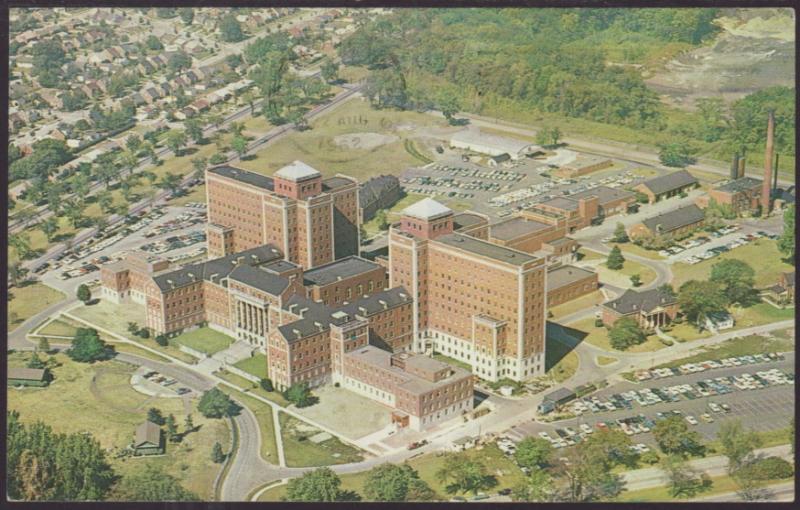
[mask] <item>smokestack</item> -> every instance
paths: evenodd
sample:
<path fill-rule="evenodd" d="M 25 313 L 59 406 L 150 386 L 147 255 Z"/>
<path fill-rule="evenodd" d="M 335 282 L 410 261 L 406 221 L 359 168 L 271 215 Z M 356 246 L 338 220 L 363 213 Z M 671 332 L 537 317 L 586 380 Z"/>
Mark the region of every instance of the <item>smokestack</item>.
<path fill-rule="evenodd" d="M 738 153 L 735 153 L 733 157 L 732 164 L 730 171 L 730 179 L 735 181 L 738 177 L 739 167 L 739 157 Z"/>
<path fill-rule="evenodd" d="M 742 154 L 739 160 L 739 165 L 738 169 L 737 178 L 743 178 L 745 175 L 746 153 L 746 149 L 742 149 Z"/>
<path fill-rule="evenodd" d="M 772 169 L 774 145 L 774 112 L 770 111 L 768 121 L 765 155 L 765 161 L 764 174 L 762 186 L 762 195 L 761 200 L 762 216 L 765 217 L 770 213 L 770 188 L 772 180 Z"/>
<path fill-rule="evenodd" d="M 775 157 L 774 172 L 773 181 L 772 185 L 773 193 L 777 192 L 778 186 L 778 177 L 779 169 L 778 165 L 779 161 L 779 154 L 776 154 Z"/>

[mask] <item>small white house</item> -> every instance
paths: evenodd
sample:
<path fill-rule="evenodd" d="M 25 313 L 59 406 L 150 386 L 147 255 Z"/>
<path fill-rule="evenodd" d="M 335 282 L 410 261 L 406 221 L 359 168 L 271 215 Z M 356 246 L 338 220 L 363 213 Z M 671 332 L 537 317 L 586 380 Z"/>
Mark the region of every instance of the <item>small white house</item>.
<path fill-rule="evenodd" d="M 704 326 L 710 331 L 715 332 L 732 328 L 734 325 L 734 320 L 731 314 L 725 311 L 721 311 L 717 312 L 712 312 L 706 315 Z"/>

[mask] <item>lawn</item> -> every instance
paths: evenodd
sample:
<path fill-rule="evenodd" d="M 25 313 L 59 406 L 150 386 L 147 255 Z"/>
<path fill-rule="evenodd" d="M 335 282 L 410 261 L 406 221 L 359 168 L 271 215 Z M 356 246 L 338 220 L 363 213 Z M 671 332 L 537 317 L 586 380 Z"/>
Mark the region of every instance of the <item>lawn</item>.
<path fill-rule="evenodd" d="M 663 486 L 634 491 L 625 491 L 617 497 L 616 501 L 627 502 L 654 502 L 658 501 L 679 502 L 684 502 L 697 501 L 696 498 L 700 498 L 727 493 L 735 492 L 739 489 L 736 483 L 729 475 L 724 475 L 717 477 L 711 477 L 712 486 L 707 490 L 698 494 L 694 499 L 681 499 L 672 497 L 667 486 Z M 781 483 L 785 483 L 791 479 L 779 480 L 767 481 L 765 485 L 772 485 Z"/>
<path fill-rule="evenodd" d="M 219 389 L 226 393 L 253 412 L 259 425 L 261 436 L 261 457 L 268 462 L 278 465 L 278 452 L 277 448 L 272 409 L 269 405 L 230 388 L 224 385 L 220 385 Z"/>
<path fill-rule="evenodd" d="M 794 270 L 793 266 L 782 260 L 783 255 L 777 250 L 777 241 L 765 239 L 757 239 L 757 240 L 708 260 L 692 265 L 681 263 L 676 263 L 672 265 L 673 279 L 672 284 L 677 289 L 683 283 L 690 280 L 706 280 L 710 275 L 712 266 L 722 260 L 729 259 L 737 259 L 748 263 L 755 270 L 755 283 L 757 288 L 765 287 L 776 283 L 780 273 Z"/>
<path fill-rule="evenodd" d="M 599 289 L 589 294 L 580 297 L 559 305 L 549 308 L 550 315 L 552 313 L 551 319 L 556 320 L 561 317 L 563 317 L 584 309 L 591 308 L 598 304 L 602 303 L 604 300 L 603 294 Z"/>
<path fill-rule="evenodd" d="M 315 444 L 309 438 L 320 432 L 320 430 L 298 419 L 283 412 L 279 412 L 279 417 L 287 467 L 325 466 L 363 461 L 363 456 L 360 451 L 353 447 L 343 443 L 336 436 Z"/>
<path fill-rule="evenodd" d="M 247 393 L 252 393 L 271 401 L 280 406 L 284 407 L 289 404 L 280 392 L 275 391 L 271 392 L 267 392 L 257 384 L 249 380 L 232 373 L 225 371 L 213 372 L 218 377 L 237 386 L 245 389 Z"/>
<path fill-rule="evenodd" d="M 664 332 L 674 338 L 679 342 L 690 341 L 711 336 L 711 333 L 706 330 L 700 331 L 693 325 L 685 321 L 679 324 L 673 324 L 670 330 Z"/>
<path fill-rule="evenodd" d="M 184 195 L 172 198 L 168 202 L 169 205 L 180 206 L 194 202 L 206 203 L 206 189 L 204 184 L 193 187 L 191 191 Z"/>
<path fill-rule="evenodd" d="M 258 353 L 247 359 L 242 360 L 234 364 L 234 366 L 260 378 L 267 378 L 267 358 L 265 354 Z"/>
<path fill-rule="evenodd" d="M 775 339 L 763 337 L 755 335 L 745 337 L 737 338 L 725 341 L 715 346 L 707 347 L 700 353 L 659 365 L 655 368 L 669 368 L 678 367 L 684 364 L 701 362 L 711 360 L 723 359 L 731 357 L 775 352 L 794 351 L 794 343 L 793 339 Z"/>
<path fill-rule="evenodd" d="M 432 357 L 437 360 L 456 366 L 460 367 L 472 373 L 472 367 L 467 363 L 445 355 L 438 352 L 434 352 Z"/>
<path fill-rule="evenodd" d="M 632 286 L 630 279 L 631 275 L 638 274 L 640 277 L 641 285 L 646 285 L 655 280 L 656 274 L 654 270 L 638 262 L 631 260 L 625 260 L 623 267 L 618 270 L 612 270 L 607 267 L 605 262 L 600 263 L 595 266 L 600 282 L 623 288 L 631 288 Z"/>
<path fill-rule="evenodd" d="M 373 110 L 367 102 L 354 99 L 348 101 L 311 122 L 310 129 L 300 132 L 293 132 L 260 150 L 253 159 L 235 163 L 241 167 L 260 173 L 270 175 L 280 168 L 298 159 L 317 169 L 327 178 L 341 172 L 362 182 L 373 176 L 383 174 L 398 174 L 407 167 L 419 165 L 419 161 L 404 148 L 404 140 L 413 136 L 418 129 L 431 126 L 445 126 L 445 121 L 428 115 L 411 111 Z M 393 141 L 371 148 L 347 148 L 336 144 L 334 136 L 354 133 L 376 133 L 396 137 Z"/>
<path fill-rule="evenodd" d="M 733 307 L 732 311 L 735 322 L 735 328 L 743 328 L 788 320 L 794 318 L 794 307 L 789 307 L 782 309 L 777 308 L 767 303 L 762 302 L 747 308 Z"/>
<path fill-rule="evenodd" d="M 229 432 L 226 421 L 205 419 L 197 410 L 195 401 L 191 401 L 192 416 L 197 430 L 186 435 L 180 444 L 167 443 L 167 455 L 145 458 L 113 459 L 114 451 L 130 443 L 136 427 L 145 419 L 148 408 L 157 406 L 165 415 L 175 414 L 180 432 L 184 431 L 183 423 L 186 413 L 183 400 L 176 398 L 154 398 L 136 392 L 128 383 L 134 366 L 111 360 L 90 365 L 75 363 L 63 354 L 55 354 L 55 359 L 61 364 L 53 369 L 54 379 L 50 386 L 42 389 L 8 390 L 8 408 L 19 411 L 23 422 L 43 420 L 52 426 L 56 432 L 72 433 L 88 431 L 106 448 L 111 449 L 110 461 L 115 471 L 123 476 L 144 468 L 146 464 L 158 465 L 179 479 L 185 487 L 207 500 L 212 497 L 213 481 L 219 466 L 211 462 L 210 454 L 214 441 L 228 446 Z M 20 360 L 10 357 L 10 362 L 17 364 Z M 93 390 L 93 379 L 97 386 Z"/>
<path fill-rule="evenodd" d="M 601 366 L 605 366 L 609 365 L 618 361 L 618 358 L 600 355 L 596 359 L 597 363 Z"/>
<path fill-rule="evenodd" d="M 95 304 L 81 306 L 69 311 L 69 314 L 88 322 L 100 328 L 106 329 L 114 333 L 127 338 L 132 337 L 128 331 L 127 326 L 129 322 L 136 322 L 141 328 L 145 323 L 145 310 L 144 306 L 132 303 L 118 304 L 105 300 L 101 300 Z"/>
<path fill-rule="evenodd" d="M 494 445 L 486 445 L 479 450 L 475 448 L 466 451 L 462 454 L 469 458 L 481 460 L 490 474 L 496 477 L 498 484 L 486 493 L 493 493 L 506 488 L 512 488 L 524 480 L 525 476 L 511 459 L 507 457 Z M 438 500 L 447 501 L 451 496 L 446 493 L 443 484 L 439 482 L 436 473 L 443 466 L 445 458 L 442 454 L 430 453 L 410 460 L 405 463 L 418 471 L 420 478 L 429 484 L 436 494 Z M 342 490 L 354 490 L 363 496 L 368 471 L 340 475 Z M 267 490 L 259 497 L 258 501 L 280 501 L 285 494 L 287 486 L 284 484 Z"/>
<path fill-rule="evenodd" d="M 635 255 L 655 260 L 664 260 L 664 257 L 658 254 L 658 251 L 653 250 L 649 250 L 635 244 L 631 243 L 624 243 L 619 246 L 622 251 L 624 256 L 629 253 Z"/>
<path fill-rule="evenodd" d="M 183 345 L 209 355 L 216 353 L 229 347 L 235 341 L 231 337 L 208 327 L 203 327 L 184 333 L 173 338 L 171 341 L 179 345 Z"/>
<path fill-rule="evenodd" d="M 588 318 L 570 325 L 569 327 L 589 334 L 582 340 L 603 349 L 609 351 L 617 351 L 610 345 L 608 331 L 605 327 L 596 327 L 594 324 L 595 318 Z M 655 334 L 647 337 L 646 341 L 641 344 L 633 346 L 623 352 L 651 352 L 665 347 Z"/>
<path fill-rule="evenodd" d="M 113 345 L 115 352 L 131 354 L 163 363 L 170 363 L 171 360 L 160 355 L 147 350 L 132 344 L 119 342 L 113 343 Z"/>
<path fill-rule="evenodd" d="M 44 336 L 51 336 L 74 337 L 77 330 L 81 325 L 68 319 L 63 318 L 59 318 L 52 321 L 44 327 L 39 329 L 36 334 Z"/>
<path fill-rule="evenodd" d="M 578 261 L 588 261 L 600 259 L 606 259 L 607 256 L 593 250 L 582 248 L 578 250 L 577 254 L 579 258 Z"/>
<path fill-rule="evenodd" d="M 67 297 L 61 292 L 39 282 L 15 287 L 9 289 L 9 299 L 7 307 L 8 319 L 7 330 L 11 331 L 31 317 L 44 310 L 50 306 L 63 300 Z"/>
<path fill-rule="evenodd" d="M 546 356 L 545 365 L 545 370 L 548 376 L 552 377 L 557 382 L 562 382 L 568 379 L 574 375 L 578 367 L 579 361 L 577 354 L 570 349 L 565 343 L 548 336 L 546 340 L 546 347 L 545 352 Z"/>

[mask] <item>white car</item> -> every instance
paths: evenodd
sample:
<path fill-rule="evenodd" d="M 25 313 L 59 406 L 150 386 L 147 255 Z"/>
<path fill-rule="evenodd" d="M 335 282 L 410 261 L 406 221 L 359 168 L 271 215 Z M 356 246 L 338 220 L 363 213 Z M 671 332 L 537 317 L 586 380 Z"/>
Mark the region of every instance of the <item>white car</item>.
<path fill-rule="evenodd" d="M 697 425 L 698 423 L 698 422 L 693 416 L 689 415 L 688 414 L 685 418 L 687 422 L 691 425 Z"/>
<path fill-rule="evenodd" d="M 538 434 L 540 438 L 547 440 L 549 442 L 553 443 L 554 440 L 553 439 L 547 432 L 539 432 Z"/>
<path fill-rule="evenodd" d="M 593 431 L 592 427 L 587 424 L 583 423 L 579 427 L 584 433 L 589 434 L 593 433 Z"/>

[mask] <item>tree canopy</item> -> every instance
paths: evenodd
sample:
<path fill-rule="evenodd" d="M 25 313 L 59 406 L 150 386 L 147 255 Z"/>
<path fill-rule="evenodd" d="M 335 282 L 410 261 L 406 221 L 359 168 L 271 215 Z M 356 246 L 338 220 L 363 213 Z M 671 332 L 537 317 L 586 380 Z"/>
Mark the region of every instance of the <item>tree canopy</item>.
<path fill-rule="evenodd" d="M 146 463 L 143 469 L 123 477 L 113 490 L 111 499 L 122 501 L 143 501 L 154 502 L 177 501 L 200 501 L 200 497 L 186 489 L 180 484 L 179 480 L 159 467 Z"/>
<path fill-rule="evenodd" d="M 305 473 L 299 477 L 291 479 L 288 484 L 285 498 L 285 501 L 296 502 L 308 501 L 319 502 L 354 501 L 359 499 L 357 494 L 347 491 L 341 490 L 341 481 L 338 476 L 330 468 L 324 467 Z"/>
<path fill-rule="evenodd" d="M 746 306 L 758 301 L 758 292 L 755 288 L 755 271 L 747 262 L 737 259 L 725 259 L 713 265 L 710 274 L 709 281 L 719 284 L 723 293 L 727 298 L 730 303 L 735 303 Z"/>
<path fill-rule="evenodd" d="M 74 361 L 89 363 L 106 359 L 110 356 L 114 348 L 109 346 L 99 338 L 98 332 L 94 329 L 86 328 L 78 328 L 72 342 L 70 349 L 66 351 L 67 355 Z"/>
<path fill-rule="evenodd" d="M 414 501 L 429 501 L 433 499 L 434 494 L 426 482 L 420 479 L 418 473 L 408 465 L 404 464 L 400 465 L 385 463 L 370 470 L 364 483 L 364 497 L 369 501 L 393 502 Z"/>
<path fill-rule="evenodd" d="M 239 412 L 240 408 L 229 396 L 217 388 L 212 388 L 211 390 L 204 392 L 198 404 L 198 409 L 206 418 L 218 418 L 234 416 Z"/>

